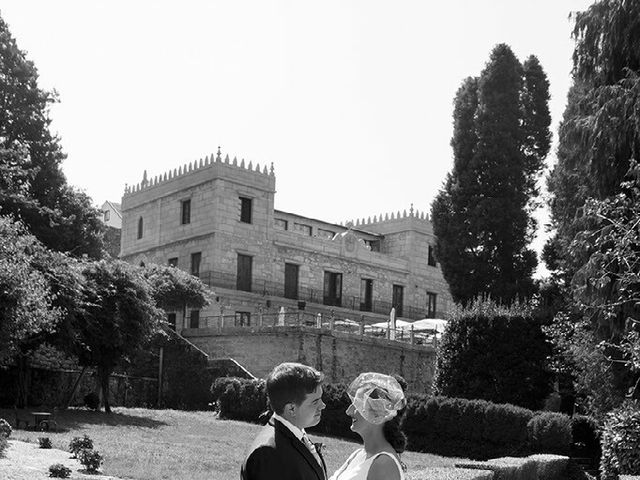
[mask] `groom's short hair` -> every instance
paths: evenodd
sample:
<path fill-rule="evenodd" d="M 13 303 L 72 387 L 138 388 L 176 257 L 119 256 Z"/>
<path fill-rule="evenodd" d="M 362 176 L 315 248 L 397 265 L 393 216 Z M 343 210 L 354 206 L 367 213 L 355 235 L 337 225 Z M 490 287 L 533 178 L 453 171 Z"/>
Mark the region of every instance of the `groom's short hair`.
<path fill-rule="evenodd" d="M 298 363 L 288 362 L 277 365 L 266 378 L 266 390 L 271 407 L 276 414 L 282 414 L 286 404 L 291 403 L 298 405 L 302 403 L 307 395 L 314 392 L 323 381 L 324 377 L 322 373 L 311 367 Z"/>

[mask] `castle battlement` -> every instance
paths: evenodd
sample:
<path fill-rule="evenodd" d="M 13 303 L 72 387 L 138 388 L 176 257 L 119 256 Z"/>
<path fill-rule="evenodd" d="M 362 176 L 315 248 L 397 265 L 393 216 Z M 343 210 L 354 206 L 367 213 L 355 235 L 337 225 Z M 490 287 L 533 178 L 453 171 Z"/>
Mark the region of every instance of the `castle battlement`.
<path fill-rule="evenodd" d="M 272 163 L 268 171 L 266 164 L 261 170 L 260 164 L 256 162 L 255 168 L 251 160 L 246 164 L 243 158 L 239 164 L 236 156 L 231 161 L 228 154 L 226 154 L 223 161 L 220 147 L 218 147 L 217 155 L 212 154 L 196 161 L 187 163 L 179 167 L 148 179 L 146 170 L 144 171 L 142 181 L 134 185 L 125 185 L 124 197 L 144 191 L 148 189 L 174 180 L 194 172 L 214 168 L 219 165 L 226 165 L 227 167 L 234 168 L 240 171 L 250 172 L 263 177 L 274 177 L 274 168 Z"/>
<path fill-rule="evenodd" d="M 430 221 L 429 214 L 423 211 L 414 210 L 413 203 L 407 213 L 407 210 L 382 214 L 370 217 L 348 221 L 340 224 L 345 226 L 362 227 L 381 225 L 401 222 L 407 220 L 423 222 L 430 225 Z"/>

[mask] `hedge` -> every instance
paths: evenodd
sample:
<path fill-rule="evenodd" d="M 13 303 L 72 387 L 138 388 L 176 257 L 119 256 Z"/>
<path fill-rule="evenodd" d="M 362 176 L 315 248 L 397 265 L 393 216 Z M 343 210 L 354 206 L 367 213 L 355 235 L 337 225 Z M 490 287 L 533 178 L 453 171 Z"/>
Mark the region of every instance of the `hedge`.
<path fill-rule="evenodd" d="M 570 418 L 563 414 L 544 412 L 536 412 L 509 404 L 494 404 L 488 401 L 418 395 L 408 395 L 408 399 L 403 428 L 408 438 L 408 446 L 410 450 L 426 452 L 447 456 L 457 456 L 479 460 L 503 456 L 515 456 L 535 453 L 568 454 L 572 438 Z M 221 418 L 257 422 L 261 413 L 266 409 L 266 398 L 263 381 L 223 377 L 216 380 L 212 387 L 212 393 L 217 402 Z M 310 430 L 324 434 L 347 438 L 358 439 L 357 435 L 350 430 L 351 420 L 345 413 L 350 403 L 345 384 L 329 384 L 324 386 L 323 400 L 327 405 L 323 413 L 321 422 Z"/>
<path fill-rule="evenodd" d="M 454 311 L 438 348 L 436 372 L 434 383 L 436 394 L 452 398 L 481 399 L 502 404 L 511 404 L 530 409 L 540 409 L 551 390 L 551 375 L 547 365 L 551 350 L 539 322 L 528 314 L 523 307 L 501 307 L 488 300 L 476 302 L 466 309 Z"/>
<path fill-rule="evenodd" d="M 602 454 L 600 470 L 602 480 L 617 480 L 619 475 L 640 475 L 640 406 L 634 402 L 628 402 L 621 407 L 609 413 L 602 434 Z"/>

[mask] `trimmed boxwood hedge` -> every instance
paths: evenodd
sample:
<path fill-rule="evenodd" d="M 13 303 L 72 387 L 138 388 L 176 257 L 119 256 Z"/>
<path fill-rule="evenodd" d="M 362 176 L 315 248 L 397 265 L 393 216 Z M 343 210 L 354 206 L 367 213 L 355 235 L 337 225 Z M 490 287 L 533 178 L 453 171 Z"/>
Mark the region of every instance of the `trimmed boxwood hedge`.
<path fill-rule="evenodd" d="M 572 438 L 570 419 L 566 415 L 548 412 L 536 412 L 509 404 L 494 404 L 487 401 L 409 394 L 403 428 L 408 438 L 408 446 L 410 450 L 426 452 L 447 456 L 457 456 L 479 460 L 504 456 L 517 456 L 535 453 L 568 454 Z M 217 402 L 221 418 L 258 422 L 260 416 L 266 408 L 265 381 L 223 377 L 216 380 L 212 387 L 212 393 Z M 323 399 L 326 405 L 321 422 L 310 430 L 324 434 L 346 438 L 359 439 L 350 429 L 351 421 L 345 413 L 350 401 L 344 384 L 326 384 Z"/>

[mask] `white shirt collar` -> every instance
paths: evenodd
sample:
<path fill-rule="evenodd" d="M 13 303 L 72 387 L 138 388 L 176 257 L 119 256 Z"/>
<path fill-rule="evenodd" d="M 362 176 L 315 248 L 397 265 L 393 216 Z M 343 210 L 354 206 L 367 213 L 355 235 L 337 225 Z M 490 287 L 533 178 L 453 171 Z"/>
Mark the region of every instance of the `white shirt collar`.
<path fill-rule="evenodd" d="M 303 441 L 302 439 L 306 432 L 304 430 L 297 427 L 287 420 L 278 414 L 274 413 L 272 417 L 277 420 L 289 429 L 294 435 L 298 440 Z"/>

